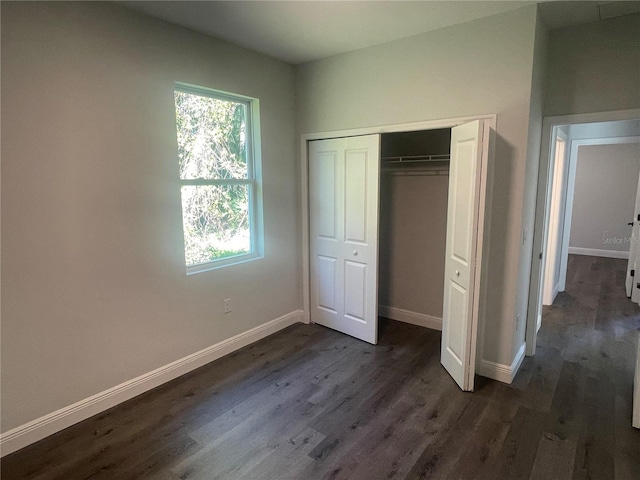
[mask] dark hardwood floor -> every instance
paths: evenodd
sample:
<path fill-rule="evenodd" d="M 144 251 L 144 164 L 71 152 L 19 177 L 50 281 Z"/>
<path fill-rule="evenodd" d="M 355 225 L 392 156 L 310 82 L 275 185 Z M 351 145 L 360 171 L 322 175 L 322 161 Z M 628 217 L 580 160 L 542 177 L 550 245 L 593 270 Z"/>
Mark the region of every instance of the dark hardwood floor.
<path fill-rule="evenodd" d="M 621 260 L 571 256 L 567 288 L 551 307 L 545 307 L 536 356 L 526 358 L 512 386 L 478 377 L 476 393 L 462 393 L 440 365 L 440 332 L 391 321 L 381 321 L 380 343 L 375 347 L 321 327 L 299 324 L 2 459 L 2 479 L 64 480 L 133 479 L 373 480 L 392 479 L 527 479 L 538 480 L 589 479 L 640 480 L 640 431 L 631 428 L 632 387 L 635 349 L 640 322 L 640 309 L 624 297 L 625 262 Z"/>

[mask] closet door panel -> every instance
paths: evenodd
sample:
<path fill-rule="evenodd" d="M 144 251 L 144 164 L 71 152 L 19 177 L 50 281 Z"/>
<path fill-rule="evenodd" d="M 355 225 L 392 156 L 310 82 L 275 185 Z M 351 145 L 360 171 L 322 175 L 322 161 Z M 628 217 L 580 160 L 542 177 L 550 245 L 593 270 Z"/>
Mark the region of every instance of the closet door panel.
<path fill-rule="evenodd" d="M 484 131 L 482 122 L 476 121 L 455 127 L 452 131 L 446 244 L 441 362 L 462 390 L 473 390 L 475 370 L 475 358 L 477 319 L 473 309 L 475 284 L 477 235 L 479 218 L 480 186 L 483 149 L 482 140 Z"/>
<path fill-rule="evenodd" d="M 317 237 L 328 239 L 336 239 L 336 177 L 337 152 L 335 151 L 318 153 L 317 159 L 312 165 L 312 171 L 310 176 L 313 181 L 310 186 L 311 195 L 313 199 L 312 205 L 314 210 L 311 213 L 316 220 L 313 226 Z"/>
<path fill-rule="evenodd" d="M 474 147 L 473 140 L 469 139 L 455 145 L 456 151 L 452 154 L 457 160 L 450 173 L 451 184 L 453 188 L 450 197 L 452 201 L 453 221 L 453 227 L 451 255 L 461 268 L 467 269 L 469 265 L 469 256 L 471 252 L 473 221 L 474 213 L 472 209 L 473 201 L 475 167 L 472 163 L 474 158 Z"/>
<path fill-rule="evenodd" d="M 340 331 L 374 344 L 377 342 L 377 301 L 379 162 L 379 135 L 309 141 L 309 204 L 310 226 L 310 271 L 311 321 Z"/>
<path fill-rule="evenodd" d="M 342 275 L 341 271 L 342 263 L 339 259 L 339 253 L 340 223 L 337 214 L 338 210 L 336 206 L 342 202 L 342 187 L 339 167 L 340 163 L 340 151 L 331 145 L 314 145 L 309 148 L 314 160 L 310 162 L 309 183 L 310 215 L 314 220 L 310 225 L 310 272 L 311 276 L 310 289 L 312 302 L 311 306 L 316 318 L 320 318 L 323 322 L 335 322 L 341 309 L 339 292 Z"/>
<path fill-rule="evenodd" d="M 337 259 L 335 258 L 318 255 L 316 259 L 317 271 L 317 280 L 316 284 L 317 292 L 317 307 L 328 311 L 332 314 L 337 314 L 336 295 Z"/>
<path fill-rule="evenodd" d="M 345 261 L 345 318 L 361 323 L 366 322 L 367 294 L 366 275 L 367 277 L 367 265 L 351 261 Z"/>
<path fill-rule="evenodd" d="M 447 309 L 451 317 L 463 318 L 467 316 L 468 295 L 468 291 L 454 282 L 449 282 L 449 290 L 446 296 L 448 304 Z M 453 322 L 450 326 L 444 333 L 447 337 L 443 341 L 446 346 L 447 351 L 451 354 L 458 363 L 462 364 L 464 356 L 464 345 L 465 333 L 462 324 Z"/>
<path fill-rule="evenodd" d="M 367 150 L 346 151 L 345 162 L 345 241 L 349 243 L 367 244 L 367 192 L 368 188 L 367 165 Z"/>

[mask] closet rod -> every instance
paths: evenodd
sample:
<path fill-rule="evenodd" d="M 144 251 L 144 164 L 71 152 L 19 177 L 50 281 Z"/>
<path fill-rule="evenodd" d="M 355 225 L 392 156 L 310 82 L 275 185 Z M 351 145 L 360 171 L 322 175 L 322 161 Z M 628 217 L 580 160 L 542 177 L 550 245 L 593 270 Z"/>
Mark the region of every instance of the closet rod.
<path fill-rule="evenodd" d="M 438 155 L 421 155 L 405 156 L 383 157 L 382 161 L 388 164 L 409 163 L 439 162 L 448 161 L 450 160 L 450 154 L 440 154 Z"/>
<path fill-rule="evenodd" d="M 449 170 L 439 169 L 408 169 L 404 170 L 392 169 L 382 169 L 382 173 L 393 176 L 449 176 Z"/>

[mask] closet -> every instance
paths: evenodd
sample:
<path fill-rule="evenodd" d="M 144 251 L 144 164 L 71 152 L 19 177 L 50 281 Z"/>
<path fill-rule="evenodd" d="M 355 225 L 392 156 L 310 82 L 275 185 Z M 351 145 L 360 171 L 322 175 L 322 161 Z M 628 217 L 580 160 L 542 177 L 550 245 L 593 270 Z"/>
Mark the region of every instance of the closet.
<path fill-rule="evenodd" d="M 430 328 L 441 329 L 443 307 L 450 149 L 451 141 L 451 128 L 443 129 L 382 134 L 380 142 L 381 164 L 380 189 L 379 258 L 378 311 L 380 316 Z"/>
<path fill-rule="evenodd" d="M 394 132 L 357 133 L 327 137 L 322 134 L 308 136 L 303 164 L 303 175 L 308 178 L 308 224 L 303 216 L 303 223 L 308 228 L 308 296 L 305 300 L 311 322 L 326 326 L 373 344 L 378 342 L 378 314 L 431 328 L 442 328 L 441 362 L 463 390 L 473 390 L 479 305 L 479 293 L 487 161 L 489 149 L 490 120 L 468 120 L 453 123 L 451 128 L 437 128 L 426 130 L 398 129 Z"/>

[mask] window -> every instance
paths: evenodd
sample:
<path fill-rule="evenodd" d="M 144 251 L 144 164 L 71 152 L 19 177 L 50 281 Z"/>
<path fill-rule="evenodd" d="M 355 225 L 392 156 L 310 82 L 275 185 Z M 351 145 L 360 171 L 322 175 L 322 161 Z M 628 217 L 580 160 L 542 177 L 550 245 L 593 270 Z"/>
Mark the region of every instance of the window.
<path fill-rule="evenodd" d="M 258 100 L 184 85 L 176 85 L 175 93 L 176 121 L 185 253 L 187 273 L 194 273 L 259 257 L 261 240 L 259 236 L 260 223 L 259 170 Z"/>

